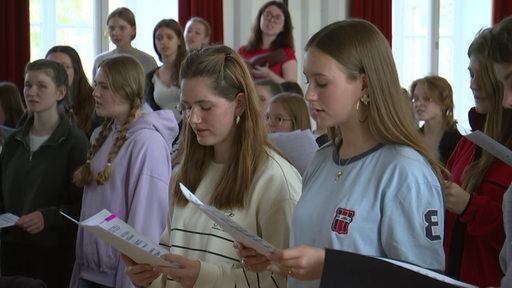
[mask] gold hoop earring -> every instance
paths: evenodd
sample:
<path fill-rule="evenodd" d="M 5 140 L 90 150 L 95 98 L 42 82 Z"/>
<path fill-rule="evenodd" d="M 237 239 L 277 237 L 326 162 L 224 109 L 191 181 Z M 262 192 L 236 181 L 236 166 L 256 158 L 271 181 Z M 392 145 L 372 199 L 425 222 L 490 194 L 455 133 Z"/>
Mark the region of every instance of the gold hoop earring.
<path fill-rule="evenodd" d="M 369 103 L 369 98 L 365 93 L 358 102 L 357 100 L 356 109 L 358 117 L 358 121 L 361 123 L 362 123 L 366 122 L 368 118 L 367 109 L 361 109 L 361 113 L 366 115 L 365 116 L 363 120 L 359 119 L 360 109 L 360 104 L 361 102 L 366 105 Z M 364 111 L 362 110 L 366 110 L 366 112 Z M 363 100 L 363 96 L 364 98 Z M 365 102 L 366 100 L 366 104 Z"/>

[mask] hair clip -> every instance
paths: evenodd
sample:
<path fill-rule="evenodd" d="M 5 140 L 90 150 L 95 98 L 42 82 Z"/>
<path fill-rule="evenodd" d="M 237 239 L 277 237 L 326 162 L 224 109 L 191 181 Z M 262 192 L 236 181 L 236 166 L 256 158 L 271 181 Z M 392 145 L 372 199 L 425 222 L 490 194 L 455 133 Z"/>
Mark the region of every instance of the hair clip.
<path fill-rule="evenodd" d="M 227 52 L 225 55 L 225 59 L 231 58 L 232 57 L 231 52 Z"/>

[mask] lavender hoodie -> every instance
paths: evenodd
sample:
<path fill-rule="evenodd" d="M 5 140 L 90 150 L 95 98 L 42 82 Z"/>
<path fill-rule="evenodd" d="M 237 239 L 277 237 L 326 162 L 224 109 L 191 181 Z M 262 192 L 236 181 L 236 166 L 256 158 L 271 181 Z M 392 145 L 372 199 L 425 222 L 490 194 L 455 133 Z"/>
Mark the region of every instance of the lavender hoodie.
<path fill-rule="evenodd" d="M 95 178 L 91 184 L 84 187 L 82 207 L 80 220 L 86 219 L 103 209 L 119 213 L 118 217 L 143 234 L 158 243 L 166 224 L 168 209 L 168 187 L 172 171 L 171 162 L 170 148 L 174 139 L 178 133 L 178 125 L 171 110 L 161 110 L 144 114 L 134 120 L 129 127 L 126 140 L 111 164 L 111 173 L 107 182 L 102 185 L 97 185 Z M 76 259 L 70 287 L 77 287 L 78 279 L 82 278 L 111 287 L 133 287 L 125 272 L 125 265 L 120 259 L 118 251 L 105 242 L 83 228 L 79 228 L 76 249 Z M 115 140 L 119 127 L 114 124 L 113 130 L 91 161 L 91 165 L 94 177 L 105 167 L 108 154 Z"/>

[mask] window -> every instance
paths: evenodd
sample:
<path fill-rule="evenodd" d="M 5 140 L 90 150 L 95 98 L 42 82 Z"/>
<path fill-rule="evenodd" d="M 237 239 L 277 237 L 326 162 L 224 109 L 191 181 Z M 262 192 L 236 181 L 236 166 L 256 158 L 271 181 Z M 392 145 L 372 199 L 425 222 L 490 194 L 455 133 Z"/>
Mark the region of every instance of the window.
<path fill-rule="evenodd" d="M 81 58 L 85 72 L 91 71 L 94 59 L 94 42 L 90 39 L 94 39 L 93 20 L 94 4 L 87 0 L 30 0 L 29 6 L 30 10 L 30 23 L 31 61 L 38 59 L 43 58 L 48 50 L 55 45 L 68 45 L 76 49 Z"/>
<path fill-rule="evenodd" d="M 29 6 L 30 12 L 31 61 L 42 58 L 50 48 L 56 45 L 68 45 L 76 49 L 81 58 L 84 69 L 91 82 L 94 59 L 97 54 L 115 48 L 111 43 L 106 32 L 106 20 L 109 13 L 116 8 L 124 6 L 130 8 L 136 16 L 137 26 L 137 38 L 131 43 L 135 47 L 154 56 L 158 62 L 158 58 L 153 48 L 152 31 L 157 22 L 165 18 L 178 19 L 178 0 L 147 0 L 143 1 L 129 0 L 97 0 L 93 1 L 87 0 L 30 0 Z"/>
<path fill-rule="evenodd" d="M 473 95 L 469 88 L 470 82 L 467 68 L 469 63 L 467 55 L 467 49 L 477 33 L 483 28 L 491 27 L 492 5 L 491 0 L 394 0 L 392 3 L 393 51 L 400 79 L 403 87 L 409 89 L 413 80 L 433 74 L 446 78 L 452 86 L 454 94 L 455 109 L 454 114 L 462 129 L 469 129 L 467 113 L 474 104 Z"/>

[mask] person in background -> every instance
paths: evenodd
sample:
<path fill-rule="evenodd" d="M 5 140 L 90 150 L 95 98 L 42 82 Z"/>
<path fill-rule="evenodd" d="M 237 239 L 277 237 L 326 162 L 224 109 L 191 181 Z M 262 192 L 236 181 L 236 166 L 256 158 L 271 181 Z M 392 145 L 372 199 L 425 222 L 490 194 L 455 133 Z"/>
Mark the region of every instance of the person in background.
<path fill-rule="evenodd" d="M 15 128 L 19 120 L 22 116 L 24 112 L 24 108 L 21 101 L 21 96 L 19 91 L 15 84 L 11 82 L 6 81 L 2 81 L 0 84 L 0 125 L 10 128 Z"/>
<path fill-rule="evenodd" d="M 95 59 L 93 67 L 93 79 L 94 79 L 99 66 L 105 59 L 118 54 L 127 54 L 132 56 L 139 61 L 142 66 L 145 74 L 154 69 L 158 66 L 154 58 L 150 55 L 133 47 L 131 43 L 136 38 L 136 23 L 135 16 L 131 10 L 125 7 L 120 7 L 110 13 L 107 18 L 107 22 L 108 34 L 112 42 L 116 47 L 114 50 L 108 51 L 98 55 Z"/>
<path fill-rule="evenodd" d="M 185 43 L 185 41 L 181 27 L 179 23 L 172 19 L 162 19 L 155 27 L 153 33 L 153 45 L 158 56 L 163 65 L 153 70 L 146 74 L 145 95 L 145 99 L 153 111 L 157 111 L 163 109 L 168 109 L 172 111 L 180 128 L 181 124 L 182 115 L 177 109 L 180 100 L 179 75 L 181 64 L 188 54 Z M 175 145 L 180 137 L 176 137 L 172 144 Z"/>
<path fill-rule="evenodd" d="M 445 164 L 459 140 L 462 136 L 457 129 L 456 122 L 453 115 L 454 104 L 453 99 L 453 92 L 451 86 L 447 80 L 439 76 L 432 75 L 413 81 L 410 87 L 416 120 L 425 122 L 420 128 L 420 131 L 427 147 L 432 154 Z"/>
<path fill-rule="evenodd" d="M 290 248 L 277 250 L 269 257 L 273 262 L 249 248 L 243 247 L 237 250 L 245 265 L 254 271 L 270 270 L 280 275 L 288 275 L 288 287 L 318 287 L 324 262 L 325 248 L 329 248 L 373 256 L 389 258 L 410 263 L 428 269 L 442 271 L 444 267 L 443 237 L 444 217 L 443 197 L 441 188 L 443 167 L 429 152 L 423 142 L 412 117 L 403 111 L 410 111 L 410 103 L 403 96 L 389 43 L 379 30 L 370 22 L 360 19 L 351 19 L 332 23 L 323 28 L 311 37 L 305 47 L 304 72 L 308 82 L 305 98 L 317 114 L 317 121 L 336 135 L 335 144 L 329 143 L 320 148 L 304 174 L 302 194 L 293 215 Z M 344 261 L 340 259 L 338 269 L 343 269 Z"/>
<path fill-rule="evenodd" d="M 68 287 L 75 257 L 75 246 L 77 225 L 61 215 L 61 211 L 76 219 L 80 213 L 82 189 L 72 183 L 72 176 L 75 170 L 85 162 L 89 142 L 82 131 L 70 123 L 65 114 L 59 112 L 57 104 L 68 96 L 68 76 L 63 65 L 53 60 L 41 59 L 27 64 L 25 71 L 25 82 L 23 92 L 26 106 L 30 114 L 23 126 L 12 133 L 5 141 L 0 157 L 0 214 L 9 212 L 20 217 L 14 226 L 2 228 L 1 235 L 0 264 L 3 276 L 24 276 L 43 280 L 48 287 Z"/>
<path fill-rule="evenodd" d="M 259 100 L 261 110 L 264 115 L 268 107 L 270 100 L 279 93 L 283 92 L 279 84 L 272 80 L 264 78 L 265 79 L 259 79 L 254 81 L 256 93 Z"/>
<path fill-rule="evenodd" d="M 170 147 L 178 132 L 178 126 L 172 112 L 168 110 L 162 110 L 149 113 L 142 113 L 144 86 L 144 73 L 139 61 L 128 55 L 119 55 L 105 60 L 100 66 L 95 79 L 94 98 L 96 102 L 96 114 L 105 119 L 100 131 L 87 153 L 87 161 L 73 174 L 73 181 L 77 186 L 84 187 L 82 208 L 80 219 L 85 220 L 104 209 L 117 213 L 119 218 L 153 241 L 158 241 L 165 227 L 165 221 L 168 210 L 168 184 L 172 173 Z M 124 272 L 126 266 L 120 261 L 119 252 L 107 243 L 90 232 L 80 227 L 77 234 L 76 259 L 70 287 L 131 287 L 130 281 Z"/>
<path fill-rule="evenodd" d="M 21 102 L 21 96 L 19 91 L 15 84 L 7 81 L 2 81 L 4 82 L 0 82 L 0 153 L 4 142 L 7 136 L 9 135 L 15 130 L 17 123 L 24 113 L 24 108 Z"/>
<path fill-rule="evenodd" d="M 75 49 L 69 46 L 54 46 L 47 51 L 45 58 L 48 59 L 54 60 L 63 64 L 68 74 L 69 86 L 70 87 L 68 101 L 63 102 L 65 111 L 72 122 L 74 124 L 83 131 L 88 137 L 92 134 L 93 129 L 100 125 L 99 120 L 94 115 L 94 100 L 92 94 L 93 89 L 88 80 L 83 69 L 82 63 L 79 55 Z"/>
<path fill-rule="evenodd" d="M 269 137 L 278 148 L 283 152 L 298 171 L 302 175 L 313 158 L 318 146 L 311 130 L 311 124 L 308 107 L 303 97 L 294 93 L 283 92 L 272 98 L 265 114 L 266 124 L 267 129 L 270 133 Z"/>
<path fill-rule="evenodd" d="M 184 30 L 185 32 L 185 41 L 188 52 L 189 51 L 197 50 L 208 45 L 209 45 L 211 31 L 209 23 L 205 19 L 195 16 L 197 17 L 191 17 L 187 22 Z"/>
<path fill-rule="evenodd" d="M 237 51 L 243 58 L 249 61 L 254 57 L 260 55 L 273 52 L 279 49 L 283 50 L 285 56 L 283 61 L 269 65 L 257 66 L 249 66 L 254 79 L 264 78 L 268 78 L 278 83 L 286 81 L 297 81 L 297 62 L 294 47 L 294 41 L 292 31 L 293 28 L 290 14 L 285 5 L 279 1 L 270 1 L 263 5 L 260 9 L 253 23 L 250 37 L 247 43 L 239 48 Z"/>
<path fill-rule="evenodd" d="M 320 147 L 329 141 L 328 129 L 326 127 L 322 127 L 316 120 L 316 112 L 314 112 L 312 108 L 309 111 L 310 116 L 315 124 L 312 130 L 317 146 Z M 280 83 L 281 89 L 282 87 L 283 92 L 287 92 L 294 93 L 303 97 L 304 97 L 304 92 L 301 86 L 296 82 L 290 81 L 287 81 Z"/>
<path fill-rule="evenodd" d="M 446 183 L 444 188 L 446 213 L 445 250 L 447 258 L 446 274 L 451 277 L 481 287 L 498 286 L 503 275 L 499 262 L 499 253 L 503 245 L 505 237 L 502 209 L 503 196 L 512 179 L 512 167 L 495 157 L 488 151 L 476 145 L 464 136 L 457 145 L 447 163 L 447 167 L 451 173 L 452 179 Z M 476 110 L 486 116 L 482 131 L 488 136 L 510 149 L 512 145 L 512 110 L 502 108 L 503 95 L 502 88 L 486 55 L 486 51 L 490 46 L 489 29 L 484 29 L 475 38 L 469 47 L 468 52 L 471 82 L 470 86 L 474 93 Z"/>
<path fill-rule="evenodd" d="M 504 19 L 492 27 L 489 33 L 489 49 L 485 50 L 487 59 L 491 61 L 498 81 L 502 84 L 503 90 L 503 97 L 502 106 L 507 109 L 512 109 L 512 78 L 509 77 L 512 73 L 512 16 Z M 503 204 L 502 208 L 503 214 L 504 228 L 506 237 L 500 253 L 500 263 L 504 276 L 501 280 L 501 287 L 512 287 L 512 182 L 503 197 Z"/>
<path fill-rule="evenodd" d="M 162 19 L 155 27 L 153 33 L 153 44 L 160 61 L 164 64 L 146 74 L 145 95 L 145 99 L 153 111 L 164 109 L 168 109 L 172 110 L 177 121 L 181 122 L 181 114 L 177 109 L 177 105 L 179 104 L 180 90 L 178 81 L 181 64 L 188 54 L 185 43 L 181 26 L 174 19 Z"/>
<path fill-rule="evenodd" d="M 250 232 L 256 234 L 277 247 L 287 247 L 290 218 L 301 189 L 301 177 L 297 171 L 276 149 L 269 139 L 262 118 L 252 79 L 244 61 L 228 46 L 209 46 L 189 55 L 182 65 L 180 74 L 182 111 L 184 115 L 184 125 L 177 155 L 179 164 L 175 170 L 169 187 L 170 199 L 169 214 L 166 232 L 162 234 L 161 245 L 169 247 L 170 253 L 162 256 L 164 260 L 176 262 L 180 268 L 156 267 L 137 263 L 126 257 L 122 257 L 127 266 L 127 273 L 136 286 L 172 287 L 285 287 L 286 279 L 268 272 L 254 273 L 243 268 L 233 248 L 233 238 L 186 200 L 177 184 L 183 183 L 204 203 L 219 209 Z M 155 279 L 162 273 L 161 279 Z"/>
<path fill-rule="evenodd" d="M 294 93 L 303 97 L 304 97 L 304 91 L 303 91 L 301 86 L 296 82 L 292 81 L 285 81 L 279 84 L 280 85 L 283 92 L 287 92 Z"/>
<path fill-rule="evenodd" d="M 296 130 L 302 130 L 311 129 L 311 125 L 309 115 L 308 108 L 304 98 L 293 93 L 288 93 L 284 92 L 277 95 L 271 99 L 265 114 L 266 126 L 270 133 L 279 132 L 290 132 Z"/>

